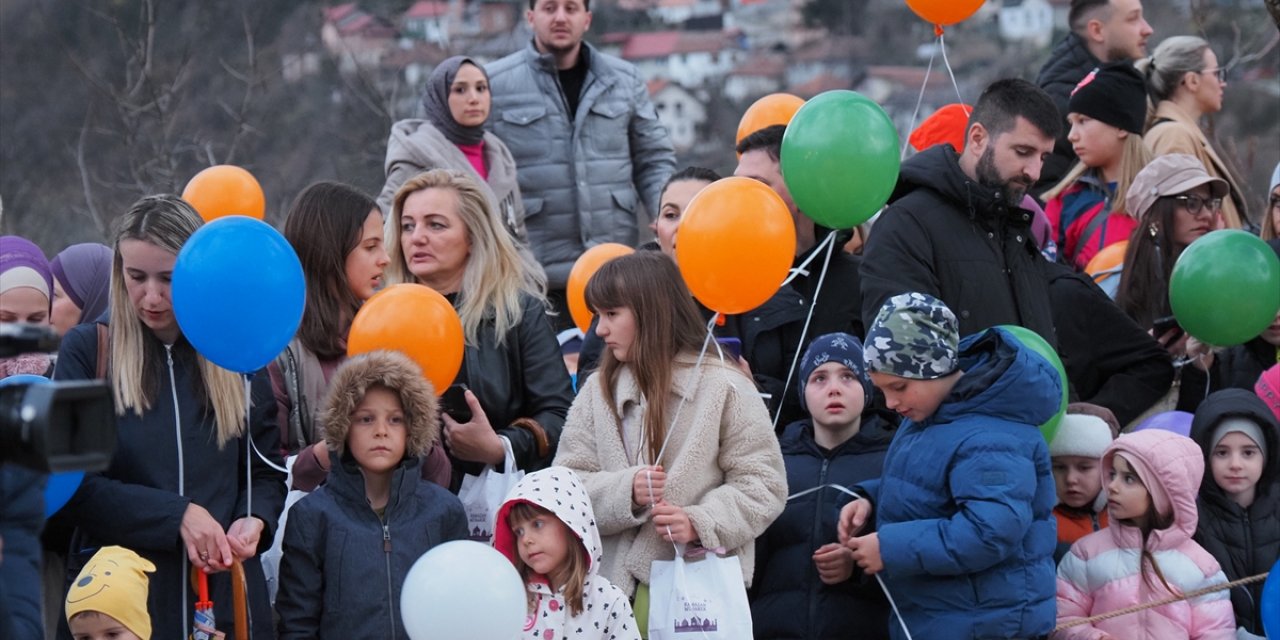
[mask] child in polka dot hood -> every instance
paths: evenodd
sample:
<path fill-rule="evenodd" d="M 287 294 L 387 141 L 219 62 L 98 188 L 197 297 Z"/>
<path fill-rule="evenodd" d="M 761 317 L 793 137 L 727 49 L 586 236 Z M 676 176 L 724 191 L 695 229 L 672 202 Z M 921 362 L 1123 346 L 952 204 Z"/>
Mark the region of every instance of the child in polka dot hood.
<path fill-rule="evenodd" d="M 620 589 L 597 573 L 601 557 L 601 542 L 589 496 L 576 473 L 565 467 L 552 467 L 527 475 L 514 487 L 497 514 L 494 546 L 514 563 L 526 585 L 528 598 L 528 615 L 521 638 L 527 640 L 639 640 L 640 636 L 628 598 Z"/>

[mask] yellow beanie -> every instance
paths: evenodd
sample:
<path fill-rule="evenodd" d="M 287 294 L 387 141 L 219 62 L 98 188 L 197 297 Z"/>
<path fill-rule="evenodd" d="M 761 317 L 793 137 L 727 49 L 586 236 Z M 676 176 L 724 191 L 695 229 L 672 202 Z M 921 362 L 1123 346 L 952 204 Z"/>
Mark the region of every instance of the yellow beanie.
<path fill-rule="evenodd" d="M 98 551 L 80 573 L 67 594 L 65 610 L 68 622 L 78 613 L 89 611 L 101 613 L 113 618 L 143 640 L 149 640 L 151 635 L 151 622 L 147 609 L 149 579 L 145 574 L 156 570 L 154 565 L 131 550 L 118 546 L 106 546 Z"/>

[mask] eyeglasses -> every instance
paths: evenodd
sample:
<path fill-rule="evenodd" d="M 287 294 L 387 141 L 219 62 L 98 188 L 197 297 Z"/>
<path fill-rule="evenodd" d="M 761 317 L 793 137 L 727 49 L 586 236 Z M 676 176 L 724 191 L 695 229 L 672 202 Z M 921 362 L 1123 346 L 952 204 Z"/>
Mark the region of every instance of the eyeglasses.
<path fill-rule="evenodd" d="M 1221 198 L 1205 198 L 1195 195 L 1182 195 L 1173 197 L 1173 199 L 1181 202 L 1186 211 L 1192 215 L 1196 215 L 1200 213 L 1202 209 L 1207 207 L 1210 213 L 1215 213 L 1220 211 L 1223 199 Z"/>
<path fill-rule="evenodd" d="M 1226 69 L 1222 67 L 1217 67 L 1219 68 L 1201 70 L 1199 73 L 1203 74 L 1208 73 L 1216 76 L 1219 82 L 1226 82 Z"/>

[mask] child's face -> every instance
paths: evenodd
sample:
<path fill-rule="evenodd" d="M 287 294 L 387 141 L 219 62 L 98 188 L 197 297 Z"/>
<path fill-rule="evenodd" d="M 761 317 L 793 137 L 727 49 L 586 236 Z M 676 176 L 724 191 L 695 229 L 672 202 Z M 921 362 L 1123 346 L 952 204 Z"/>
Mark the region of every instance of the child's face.
<path fill-rule="evenodd" d="M 1102 479 L 1097 458 L 1082 456 L 1065 456 L 1052 457 L 1052 468 L 1058 497 L 1061 502 L 1073 508 L 1083 508 L 1093 503 L 1102 488 Z"/>
<path fill-rule="evenodd" d="M 933 415 L 954 386 L 955 378 L 951 376 L 930 380 L 924 380 L 901 377 L 891 374 L 873 371 L 868 373 L 874 385 L 883 392 L 888 408 L 915 422 L 920 422 Z"/>
<path fill-rule="evenodd" d="M 406 428 L 402 406 L 398 395 L 385 387 L 370 387 L 351 415 L 351 424 L 346 445 L 358 463 L 364 471 L 385 473 L 394 469 L 404 457 L 406 446 Z"/>
<path fill-rule="evenodd" d="M 634 312 L 628 307 L 623 306 L 617 308 L 599 309 L 596 333 L 606 344 L 615 358 L 620 362 L 628 362 L 632 359 L 634 346 L 637 330 Z"/>
<path fill-rule="evenodd" d="M 112 617 L 102 613 L 93 611 L 86 611 L 72 617 L 68 624 L 74 640 L 141 640 L 138 636 Z"/>
<path fill-rule="evenodd" d="M 1253 492 L 1260 479 L 1264 465 L 1264 461 L 1261 450 L 1257 443 L 1242 432 L 1230 432 L 1219 441 L 1212 452 L 1210 464 L 1214 480 L 1227 495 L 1232 498 Z"/>
<path fill-rule="evenodd" d="M 1129 520 L 1134 522 L 1134 526 L 1142 527 L 1147 524 L 1146 519 L 1150 504 L 1150 494 L 1133 468 L 1122 455 L 1114 455 L 1108 486 L 1108 510 L 1112 520 Z"/>
<path fill-rule="evenodd" d="M 524 564 L 540 574 L 547 576 L 554 588 L 558 589 L 563 583 L 563 574 L 568 568 L 569 553 L 573 551 L 575 538 L 566 525 L 551 513 L 537 515 L 530 519 L 510 523 L 519 555 Z"/>
<path fill-rule="evenodd" d="M 829 361 L 815 369 L 808 378 L 805 389 L 805 401 L 816 427 L 843 429 L 858 420 L 865 404 L 865 394 L 858 376 L 847 367 L 837 361 Z"/>

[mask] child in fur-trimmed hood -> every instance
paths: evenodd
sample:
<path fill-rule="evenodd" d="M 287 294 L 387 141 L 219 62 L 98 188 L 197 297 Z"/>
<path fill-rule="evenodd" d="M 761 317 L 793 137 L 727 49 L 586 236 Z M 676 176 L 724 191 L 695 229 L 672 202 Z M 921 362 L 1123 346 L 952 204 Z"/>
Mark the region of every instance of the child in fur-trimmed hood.
<path fill-rule="evenodd" d="M 280 639 L 305 638 L 406 637 L 398 607 L 402 584 L 412 564 L 431 548 L 446 541 L 467 539 L 466 517 L 457 496 L 419 476 L 420 458 L 439 437 L 439 421 L 434 390 L 415 363 L 400 353 L 381 351 L 350 358 L 335 373 L 321 418 L 334 464 L 326 484 L 298 502 L 292 510 L 284 541 L 277 606 Z"/>

